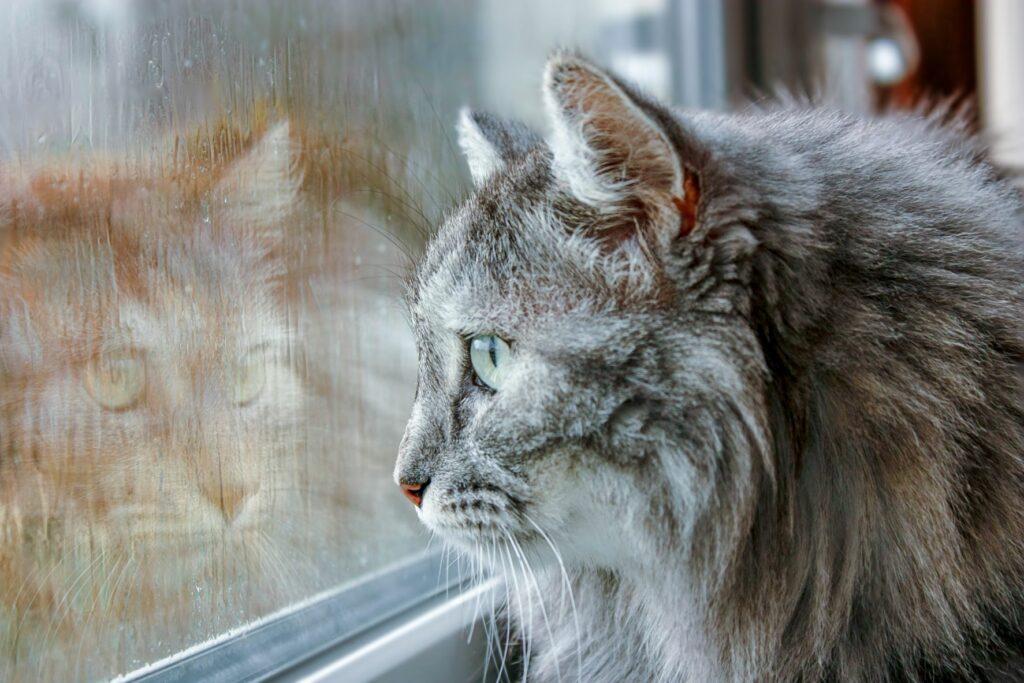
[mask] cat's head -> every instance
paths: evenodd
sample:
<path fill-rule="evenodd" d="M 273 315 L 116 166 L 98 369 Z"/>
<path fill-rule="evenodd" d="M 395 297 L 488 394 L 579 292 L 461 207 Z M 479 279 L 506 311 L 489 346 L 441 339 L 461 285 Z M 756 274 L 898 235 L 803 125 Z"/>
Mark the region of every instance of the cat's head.
<path fill-rule="evenodd" d="M 693 523 L 667 510 L 706 508 L 723 465 L 705 456 L 727 440 L 764 445 L 755 418 L 748 430 L 743 419 L 760 408 L 756 397 L 745 403 L 745 390 L 762 382 L 762 360 L 749 324 L 748 263 L 755 244 L 713 151 L 715 129 L 696 118 L 692 129 L 611 75 L 573 55 L 558 55 L 547 64 L 543 92 L 552 135 L 545 141 L 521 125 L 465 111 L 458 127 L 475 185 L 474 195 L 447 218 L 431 243 L 410 287 L 409 304 L 418 344 L 420 368 L 417 396 L 394 474 L 418 507 L 422 522 L 445 538 L 470 544 L 513 536 L 522 542 L 544 542 L 544 532 L 556 537 L 560 547 L 589 561 L 613 564 L 637 556 L 643 543 L 658 543 L 657 525 Z M 724 427 L 718 417 L 725 412 L 737 417 Z"/>
<path fill-rule="evenodd" d="M 135 590 L 171 592 L 206 582 L 202 572 L 230 573 L 211 565 L 259 563 L 265 538 L 296 486 L 293 476 L 296 435 L 303 404 L 303 389 L 290 361 L 293 337 L 283 296 L 281 250 L 285 224 L 296 209 L 299 181 L 287 123 L 278 125 L 233 159 L 158 160 L 150 166 L 121 159 L 117 166 L 96 162 L 33 170 L 15 167 L 3 170 L 0 222 L 0 518 L 0 552 L 8 567 L 22 564 L 30 585 L 45 582 L 26 594 L 62 596 L 75 576 L 100 583 L 129 557 L 144 560 L 151 579 Z"/>

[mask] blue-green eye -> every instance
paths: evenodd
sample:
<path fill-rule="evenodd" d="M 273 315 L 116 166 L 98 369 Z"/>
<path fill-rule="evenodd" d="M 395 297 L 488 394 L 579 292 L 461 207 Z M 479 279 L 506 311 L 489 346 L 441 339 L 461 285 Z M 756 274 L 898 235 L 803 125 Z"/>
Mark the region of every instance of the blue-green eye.
<path fill-rule="evenodd" d="M 494 390 L 500 389 L 504 383 L 510 362 L 510 348 L 507 342 L 495 335 L 479 335 L 470 339 L 470 358 L 473 369 L 479 381 Z"/>

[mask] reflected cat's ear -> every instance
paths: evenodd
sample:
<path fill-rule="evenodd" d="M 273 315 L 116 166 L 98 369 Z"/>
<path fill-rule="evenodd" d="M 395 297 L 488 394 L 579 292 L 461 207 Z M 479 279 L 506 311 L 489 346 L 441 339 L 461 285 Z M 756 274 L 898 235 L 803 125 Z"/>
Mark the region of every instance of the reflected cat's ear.
<path fill-rule="evenodd" d="M 233 162 L 215 188 L 212 199 L 217 211 L 232 225 L 255 231 L 262 236 L 277 241 L 282 235 L 284 221 L 295 208 L 302 179 L 298 167 L 298 150 L 291 137 L 289 121 L 285 120 L 272 128 L 245 154 Z"/>
<path fill-rule="evenodd" d="M 671 226 L 665 237 L 690 234 L 694 227 L 700 188 L 698 176 L 688 169 L 664 127 L 669 116 L 624 83 L 582 58 L 569 53 L 558 53 L 547 62 L 543 84 L 545 105 L 552 127 L 551 147 L 555 174 L 579 200 L 608 214 L 617 214 L 621 219 L 604 233 L 614 241 L 620 241 L 645 225 Z"/>
<path fill-rule="evenodd" d="M 479 187 L 497 172 L 505 167 L 510 160 L 526 153 L 541 143 L 541 138 L 524 124 L 516 121 L 507 121 L 486 113 L 463 108 L 460 113 L 457 125 L 458 142 L 467 160 L 474 185 Z"/>

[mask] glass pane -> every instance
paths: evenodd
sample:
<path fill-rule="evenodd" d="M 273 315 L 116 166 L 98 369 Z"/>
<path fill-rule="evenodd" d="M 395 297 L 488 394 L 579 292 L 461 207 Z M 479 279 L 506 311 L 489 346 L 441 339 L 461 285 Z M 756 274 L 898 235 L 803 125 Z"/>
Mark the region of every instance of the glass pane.
<path fill-rule="evenodd" d="M 456 111 L 463 104 L 485 105 L 537 121 L 537 79 L 544 56 L 558 43 L 592 46 L 626 20 L 619 4 L 525 2 L 517 13 L 497 0 L 434 2 L 129 2 L 125 0 L 19 0 L 6 4 L 0 58 L 0 680 L 95 680 L 131 671 L 424 549 L 427 542 L 411 509 L 391 480 L 391 470 L 415 386 L 415 354 L 400 303 L 401 277 L 433 224 L 467 180 L 451 138 Z M 640 10 L 657 12 L 660 2 L 643 2 Z M 659 62 L 656 49 L 640 59 Z"/>

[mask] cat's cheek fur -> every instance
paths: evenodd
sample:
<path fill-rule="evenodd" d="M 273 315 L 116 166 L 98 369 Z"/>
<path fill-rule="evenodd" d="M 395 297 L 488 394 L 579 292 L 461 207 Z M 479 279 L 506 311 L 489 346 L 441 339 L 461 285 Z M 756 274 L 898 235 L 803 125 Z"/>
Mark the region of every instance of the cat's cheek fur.
<path fill-rule="evenodd" d="M 562 561 L 589 567 L 617 570 L 632 566 L 644 547 L 644 540 L 633 531 L 631 521 L 640 514 L 635 504 L 644 499 L 618 469 L 604 464 L 593 465 L 600 460 L 575 448 L 553 451 L 546 460 L 536 464 L 534 497 L 528 508 L 529 519 L 524 534 L 538 546 L 538 559 L 542 566 L 556 561 L 542 535 L 547 535 L 562 555 Z"/>

